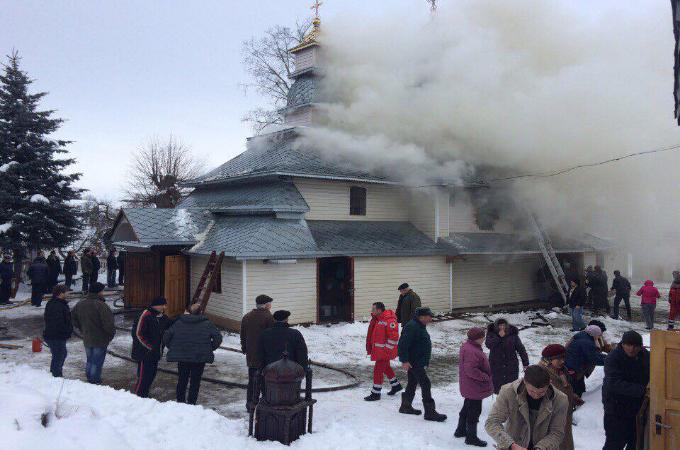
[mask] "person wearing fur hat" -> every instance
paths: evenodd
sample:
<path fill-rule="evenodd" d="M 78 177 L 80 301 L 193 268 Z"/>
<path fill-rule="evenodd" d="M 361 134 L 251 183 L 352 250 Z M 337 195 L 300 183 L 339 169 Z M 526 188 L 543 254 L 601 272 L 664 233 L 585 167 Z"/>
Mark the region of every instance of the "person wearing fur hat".
<path fill-rule="evenodd" d="M 568 379 L 568 374 L 565 366 L 566 352 L 566 348 L 559 344 L 550 344 L 543 349 L 539 365 L 545 368 L 549 374 L 552 386 L 566 395 L 569 401 L 569 408 L 567 411 L 567 418 L 565 426 L 565 433 L 564 438 L 558 450 L 574 450 L 572 430 L 572 420 L 573 412 L 577 404 L 573 389 Z"/>
<path fill-rule="evenodd" d="M 482 348 L 485 336 L 484 328 L 474 327 L 467 331 L 467 340 L 461 346 L 459 356 L 459 381 L 460 393 L 464 399 L 464 403 L 459 415 L 458 425 L 454 433 L 454 437 L 465 437 L 465 444 L 480 447 L 487 447 L 487 442 L 477 438 L 477 426 L 482 408 L 482 401 L 494 392 L 494 385 L 492 381 L 492 370 L 487 357 Z"/>
<path fill-rule="evenodd" d="M 604 365 L 605 356 L 597 346 L 595 340 L 602 335 L 602 331 L 600 327 L 596 325 L 589 325 L 582 331 L 576 333 L 567 346 L 566 359 L 566 365 L 569 375 L 569 380 L 573 388 L 576 395 L 580 398 L 585 391 L 585 375 L 591 366 L 600 366 Z"/>
<path fill-rule="evenodd" d="M 162 340 L 163 334 L 170 324 L 165 312 L 167 301 L 164 297 L 156 297 L 135 321 L 131 330 L 133 341 L 132 352 L 131 356 L 138 364 L 137 372 L 138 380 L 134 388 L 134 393 L 140 397 L 148 397 L 150 388 L 155 378 L 159 361 L 162 355 Z"/>
<path fill-rule="evenodd" d="M 521 359 L 523 368 L 529 366 L 529 359 L 525 348 L 519 336 L 519 331 L 516 327 L 509 324 L 507 320 L 503 318 L 499 318 L 487 327 L 485 344 L 489 351 L 489 361 L 491 369 L 494 388 L 494 393 L 498 393 L 502 385 L 512 382 L 519 378 L 519 368 L 518 357 Z"/>

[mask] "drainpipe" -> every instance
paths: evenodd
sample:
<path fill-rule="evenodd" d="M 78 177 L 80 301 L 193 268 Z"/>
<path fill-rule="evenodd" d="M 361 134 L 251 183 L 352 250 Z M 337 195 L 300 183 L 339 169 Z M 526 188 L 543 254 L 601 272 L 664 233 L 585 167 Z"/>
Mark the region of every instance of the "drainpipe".
<path fill-rule="evenodd" d="M 244 316 L 247 312 L 247 260 L 244 259 L 242 262 L 242 304 L 243 314 Z"/>

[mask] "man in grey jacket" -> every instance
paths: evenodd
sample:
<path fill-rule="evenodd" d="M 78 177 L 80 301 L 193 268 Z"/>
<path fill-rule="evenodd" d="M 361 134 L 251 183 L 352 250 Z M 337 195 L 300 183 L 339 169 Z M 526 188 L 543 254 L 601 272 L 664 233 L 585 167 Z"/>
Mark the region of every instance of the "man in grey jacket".
<path fill-rule="evenodd" d="M 525 371 L 524 378 L 503 386 L 500 391 L 485 424 L 485 428 L 490 437 L 496 442 L 499 449 L 522 450 L 558 450 L 563 440 L 569 403 L 567 396 L 550 385 L 550 376 L 546 369 L 537 365 L 531 365 Z"/>

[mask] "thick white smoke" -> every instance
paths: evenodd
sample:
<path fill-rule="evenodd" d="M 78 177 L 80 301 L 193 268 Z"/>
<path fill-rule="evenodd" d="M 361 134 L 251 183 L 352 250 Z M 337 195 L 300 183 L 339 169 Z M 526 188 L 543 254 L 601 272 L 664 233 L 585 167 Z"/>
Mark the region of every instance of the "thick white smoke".
<path fill-rule="evenodd" d="M 326 125 L 308 130 L 303 142 L 334 158 L 353 161 L 357 166 L 387 171 L 410 178 L 414 184 L 425 183 L 433 176 L 459 180 L 471 171 L 465 163 L 478 167 L 490 166 L 514 173 L 544 172 L 642 150 L 680 143 L 680 131 L 672 118 L 673 37 L 669 2 L 634 1 L 566 2 L 538 0 L 497 1 L 471 0 L 441 3 L 437 14 L 430 19 L 414 18 L 404 11 L 382 11 L 379 16 L 359 21 L 350 10 L 342 17 L 324 19 L 322 40 L 325 62 Z M 655 239 L 678 228 L 680 221 L 680 151 L 637 158 L 551 178 L 494 183 L 495 187 L 514 190 L 514 195 L 529 199 L 549 225 L 577 233 L 590 232 L 614 238 L 637 255 L 654 254 L 654 258 L 677 262 L 680 244 L 671 250 L 655 248 Z"/>

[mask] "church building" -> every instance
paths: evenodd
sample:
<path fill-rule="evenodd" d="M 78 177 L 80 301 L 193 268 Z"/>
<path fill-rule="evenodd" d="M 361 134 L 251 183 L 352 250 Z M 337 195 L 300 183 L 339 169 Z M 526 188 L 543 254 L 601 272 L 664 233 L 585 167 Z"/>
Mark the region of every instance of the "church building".
<path fill-rule="evenodd" d="M 420 295 L 423 304 L 437 313 L 539 300 L 537 275 L 544 263 L 536 240 L 502 216 L 486 221 L 475 206 L 474 195 L 491 188 L 481 180 L 424 188 L 412 187 L 395 178 L 339 165 L 295 145 L 301 129 L 314 126 L 319 92 L 319 42 L 320 22 L 318 17 L 302 43 L 290 50 L 295 56 L 294 82 L 289 92 L 283 129 L 248 139 L 247 151 L 188 183 L 195 190 L 175 209 L 123 208 L 117 217 L 112 236 L 115 245 L 127 249 L 125 300 L 128 305 L 143 306 L 155 295 L 166 295 L 174 315 L 182 311 L 192 296 L 212 251 L 225 253 L 219 279 L 208 302 L 207 313 L 217 323 L 229 329 L 238 329 L 241 317 L 255 306 L 255 296 L 265 293 L 275 299 L 274 308 L 291 310 L 290 323 L 324 323 L 369 319 L 372 302 L 382 301 L 390 308 L 396 308 L 399 284 L 406 282 Z M 582 273 L 585 266 L 603 262 L 610 245 L 606 241 L 587 235 L 577 241 L 553 237 L 553 244 L 560 260 L 570 262 L 572 270 Z"/>

